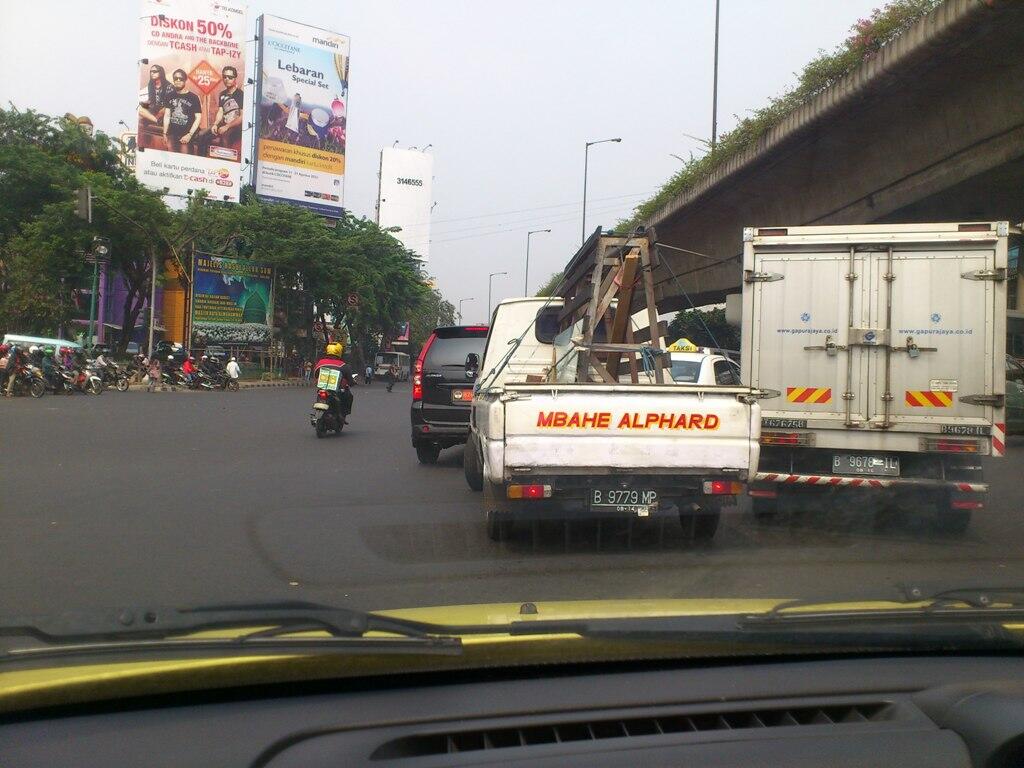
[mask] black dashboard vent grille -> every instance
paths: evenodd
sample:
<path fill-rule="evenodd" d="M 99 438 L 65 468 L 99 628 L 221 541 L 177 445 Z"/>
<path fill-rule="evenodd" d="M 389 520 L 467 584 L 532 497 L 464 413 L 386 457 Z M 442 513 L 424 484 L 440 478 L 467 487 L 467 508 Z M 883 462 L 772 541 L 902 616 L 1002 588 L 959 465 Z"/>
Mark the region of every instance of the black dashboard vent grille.
<path fill-rule="evenodd" d="M 863 723 L 888 719 L 892 706 L 885 702 L 827 706 L 815 706 L 673 714 L 625 719 L 596 719 L 413 735 L 394 740 L 382 745 L 372 754 L 371 759 L 393 759 L 549 744 L 691 732 Z"/>

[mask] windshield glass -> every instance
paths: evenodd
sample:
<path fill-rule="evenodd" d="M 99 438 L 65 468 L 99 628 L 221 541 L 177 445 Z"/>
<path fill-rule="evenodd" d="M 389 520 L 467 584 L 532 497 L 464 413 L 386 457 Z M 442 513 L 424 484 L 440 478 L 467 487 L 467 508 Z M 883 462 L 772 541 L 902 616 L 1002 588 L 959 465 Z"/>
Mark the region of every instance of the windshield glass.
<path fill-rule="evenodd" d="M 1024 486 L 1017 480 L 1024 430 L 1024 292 L 1020 291 L 1024 174 L 1021 153 L 1024 3 L 899 0 L 502 3 L 244 0 L 110 0 L 54 14 L 55 3 L 0 2 L 0 340 L 0 711 L 9 650 L 61 640 L 4 626 L 5 617 L 115 616 L 233 604 L 270 610 L 265 628 L 289 605 L 341 607 L 457 626 L 544 619 L 758 612 L 792 599 L 848 607 L 967 587 L 1015 587 L 1024 583 Z M 597 661 L 607 649 L 582 634 L 551 662 Z M 450 666 L 481 664 L 480 647 L 507 637 L 466 644 Z M 518 637 L 502 646 L 512 660 L 531 660 L 531 642 Z M 397 656 L 353 665 L 389 674 L 403 666 Z M 662 652 L 696 659 L 713 651 L 694 643 Z M 66 633 L 87 646 L 112 633 Z M 97 663 L 68 655 L 53 667 Z M 656 653 L 638 640 L 633 660 Z"/>
<path fill-rule="evenodd" d="M 691 361 L 673 360 L 671 366 L 671 375 L 674 381 L 682 383 L 697 383 L 701 367 L 701 361 Z"/>

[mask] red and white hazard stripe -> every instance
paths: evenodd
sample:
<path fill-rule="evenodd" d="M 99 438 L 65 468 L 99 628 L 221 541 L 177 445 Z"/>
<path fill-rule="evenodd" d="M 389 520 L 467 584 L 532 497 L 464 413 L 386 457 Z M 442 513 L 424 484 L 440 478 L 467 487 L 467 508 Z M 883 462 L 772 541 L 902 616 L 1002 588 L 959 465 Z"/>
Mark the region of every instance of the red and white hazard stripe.
<path fill-rule="evenodd" d="M 754 481 L 760 482 L 841 487 L 886 488 L 897 486 L 916 485 L 949 486 L 959 491 L 984 493 L 988 491 L 988 485 L 983 483 L 950 482 L 930 480 L 888 478 L 850 477 L 823 475 L 802 475 L 760 472 L 755 474 Z"/>
<path fill-rule="evenodd" d="M 1005 456 L 1005 446 L 1006 436 L 1005 423 L 994 423 L 991 436 L 991 456 Z"/>

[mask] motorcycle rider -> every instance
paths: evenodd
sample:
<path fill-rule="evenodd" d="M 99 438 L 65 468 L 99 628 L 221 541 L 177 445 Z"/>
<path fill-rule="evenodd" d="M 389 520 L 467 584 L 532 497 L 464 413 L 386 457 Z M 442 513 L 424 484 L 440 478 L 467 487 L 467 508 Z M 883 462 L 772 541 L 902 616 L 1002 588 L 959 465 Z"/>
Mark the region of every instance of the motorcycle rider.
<path fill-rule="evenodd" d="M 194 378 L 197 371 L 194 357 L 190 355 L 187 357 L 182 365 L 182 371 L 187 385 L 191 387 L 194 383 Z"/>
<path fill-rule="evenodd" d="M 167 364 L 164 368 L 163 375 L 167 375 L 167 381 L 171 388 L 171 391 L 176 391 L 176 377 L 174 359 L 174 355 L 168 355 L 167 360 Z"/>
<path fill-rule="evenodd" d="M 229 362 L 225 368 L 225 372 L 231 379 L 236 380 L 240 378 L 240 368 L 235 357 L 231 357 Z"/>
<path fill-rule="evenodd" d="M 62 380 L 56 370 L 53 357 L 54 349 L 49 347 L 44 350 L 41 363 L 42 375 L 44 380 L 48 386 L 52 387 L 55 391 L 60 389 Z"/>
<path fill-rule="evenodd" d="M 326 366 L 340 369 L 340 390 L 336 393 L 340 411 L 340 417 L 347 422 L 347 417 L 351 414 L 354 397 L 351 392 L 350 388 L 356 385 L 350 366 L 342 358 L 344 348 L 343 344 L 335 342 L 326 346 L 325 355 L 314 366 L 313 375 L 317 376 L 320 368 Z"/>

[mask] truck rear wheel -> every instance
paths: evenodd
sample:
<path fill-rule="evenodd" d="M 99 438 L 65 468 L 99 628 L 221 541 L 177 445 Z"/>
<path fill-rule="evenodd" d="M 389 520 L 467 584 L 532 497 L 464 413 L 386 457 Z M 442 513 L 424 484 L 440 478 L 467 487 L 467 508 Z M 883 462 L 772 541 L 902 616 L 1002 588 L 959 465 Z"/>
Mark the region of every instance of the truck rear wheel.
<path fill-rule="evenodd" d="M 486 522 L 486 529 L 488 538 L 492 541 L 499 542 L 507 538 L 508 534 L 508 522 L 501 513 L 493 510 L 488 510 L 485 512 Z"/>
<path fill-rule="evenodd" d="M 471 490 L 479 492 L 483 490 L 483 471 L 480 453 L 479 441 L 474 434 L 470 433 L 469 437 L 465 446 L 463 462 L 464 472 L 467 484 Z"/>
<path fill-rule="evenodd" d="M 774 522 L 778 514 L 778 500 L 773 498 L 759 498 L 755 497 L 751 499 L 751 506 L 755 522 L 760 525 L 766 525 Z"/>
<path fill-rule="evenodd" d="M 713 538 L 719 525 L 721 515 L 720 510 L 697 513 L 694 517 L 693 526 L 693 537 L 694 541 L 700 541 L 704 542 L 709 541 Z"/>
<path fill-rule="evenodd" d="M 936 527 L 940 532 L 950 535 L 961 535 L 965 533 L 971 521 L 972 511 L 968 509 L 956 509 L 951 506 L 951 500 L 948 499 L 937 504 Z"/>

